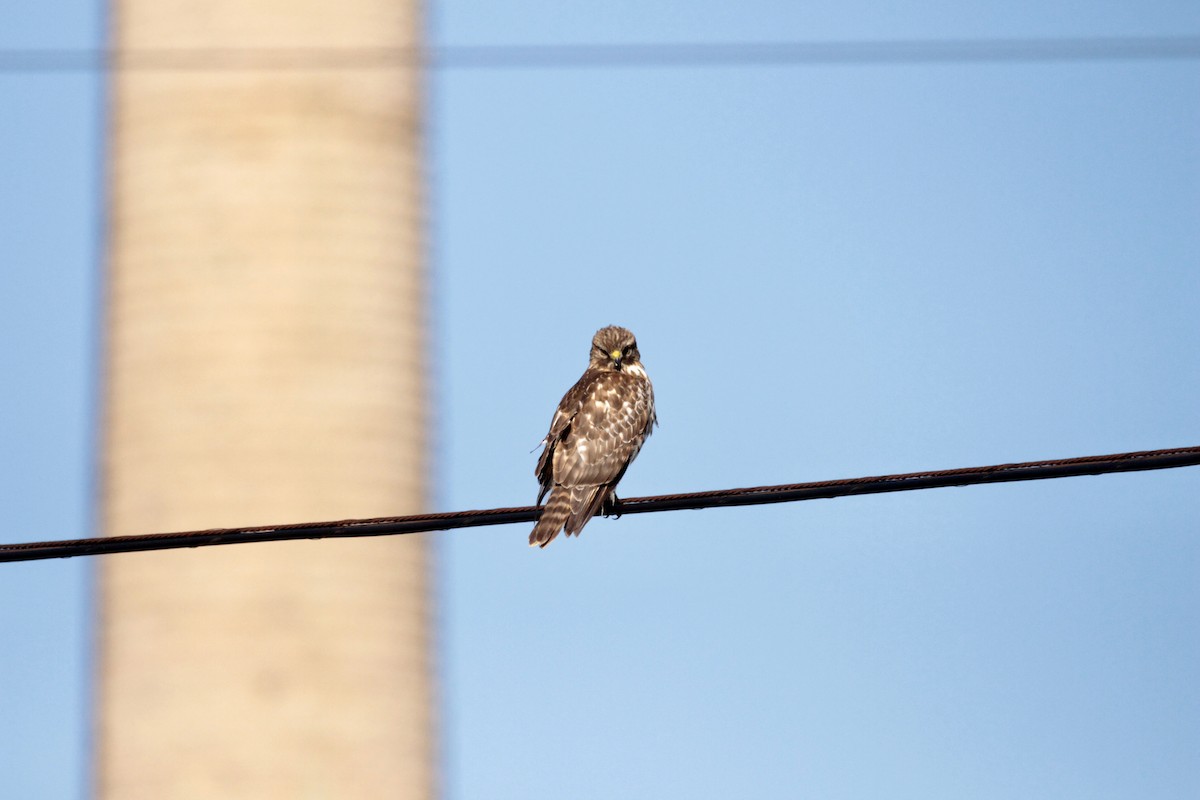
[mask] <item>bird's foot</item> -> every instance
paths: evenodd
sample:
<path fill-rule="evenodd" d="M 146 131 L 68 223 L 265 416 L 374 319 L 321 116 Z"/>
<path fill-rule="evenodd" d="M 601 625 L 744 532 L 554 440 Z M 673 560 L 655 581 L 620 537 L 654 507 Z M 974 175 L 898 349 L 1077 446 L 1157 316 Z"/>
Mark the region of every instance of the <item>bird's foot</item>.
<path fill-rule="evenodd" d="M 601 513 L 604 517 L 618 519 L 621 517 L 620 508 L 620 501 L 614 492 L 609 495 L 601 506 Z"/>

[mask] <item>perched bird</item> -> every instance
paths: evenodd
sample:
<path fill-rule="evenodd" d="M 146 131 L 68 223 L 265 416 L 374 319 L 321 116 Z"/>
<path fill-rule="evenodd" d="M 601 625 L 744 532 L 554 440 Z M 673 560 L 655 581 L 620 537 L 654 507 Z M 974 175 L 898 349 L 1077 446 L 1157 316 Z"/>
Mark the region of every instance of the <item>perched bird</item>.
<path fill-rule="evenodd" d="M 601 507 L 610 507 L 616 499 L 614 489 L 656 424 L 653 389 L 642 363 L 634 335 L 624 327 L 610 326 L 600 329 L 593 338 L 588 369 L 562 399 L 555 412 L 535 471 L 540 484 L 538 506 L 549 492 L 545 509 L 530 535 L 529 545 L 544 547 L 563 529 L 568 536 L 577 535 Z"/>

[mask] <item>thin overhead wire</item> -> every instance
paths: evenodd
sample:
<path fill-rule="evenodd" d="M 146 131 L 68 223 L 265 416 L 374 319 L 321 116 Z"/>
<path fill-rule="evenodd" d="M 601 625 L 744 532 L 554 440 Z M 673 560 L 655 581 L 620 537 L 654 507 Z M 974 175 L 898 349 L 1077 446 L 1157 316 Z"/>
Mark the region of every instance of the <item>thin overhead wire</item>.
<path fill-rule="evenodd" d="M 1200 465 L 1200 446 L 901 474 L 632 498 L 620 501 L 615 508 L 616 516 L 676 510 L 755 505 L 978 484 L 1036 480 Z M 366 519 L 204 530 L 0 545 L 0 562 L 10 562 L 245 543 L 305 539 L 346 538 L 406 534 L 482 526 L 532 522 L 540 516 L 541 508 L 529 506 Z"/>
<path fill-rule="evenodd" d="M 599 67 L 662 67 L 908 64 L 937 63 L 1077 61 L 1124 59 L 1175 59 L 1200 57 L 1200 36 L 1190 37 L 1030 38 L 990 39 L 822 41 L 735 43 L 508 46 L 456 46 L 433 51 L 430 66 L 441 69 L 560 68 Z"/>
<path fill-rule="evenodd" d="M 460 70 L 714 67 L 742 67 L 804 65 L 842 65 L 1200 59 L 1200 36 L 1150 36 L 1140 37 L 951 39 L 943 40 L 787 41 L 778 42 L 519 45 L 449 45 L 424 48 L 342 47 L 75 49 L 0 49 L 0 73 L 30 73 L 140 71 L 367 70 L 424 68 L 437 71 Z"/>

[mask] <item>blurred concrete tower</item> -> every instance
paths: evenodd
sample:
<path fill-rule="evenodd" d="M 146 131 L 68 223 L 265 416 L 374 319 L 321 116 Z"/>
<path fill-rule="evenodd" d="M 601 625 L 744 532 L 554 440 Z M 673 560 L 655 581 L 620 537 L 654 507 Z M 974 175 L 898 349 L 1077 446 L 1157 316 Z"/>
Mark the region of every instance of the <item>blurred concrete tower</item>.
<path fill-rule="evenodd" d="M 420 28 L 416 0 L 115 0 L 113 43 L 123 66 L 113 72 L 110 262 L 102 521 L 109 534 L 398 514 L 422 509 L 426 490 L 419 74 L 394 62 L 346 65 L 345 57 L 416 46 Z M 427 798 L 434 795 L 425 546 L 416 536 L 399 538 L 250 545 L 109 557 L 101 565 L 96 785 L 105 799 L 240 798 Z"/>

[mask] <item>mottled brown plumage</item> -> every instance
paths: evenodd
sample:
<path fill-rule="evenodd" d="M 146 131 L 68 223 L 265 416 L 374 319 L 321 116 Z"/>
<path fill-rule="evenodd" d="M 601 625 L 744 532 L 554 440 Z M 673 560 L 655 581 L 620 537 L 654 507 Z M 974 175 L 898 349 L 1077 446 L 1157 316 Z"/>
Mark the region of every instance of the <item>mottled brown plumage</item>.
<path fill-rule="evenodd" d="M 536 470 L 540 486 L 538 505 L 549 494 L 546 506 L 529 539 L 530 545 L 544 547 L 563 529 L 568 536 L 577 535 L 592 516 L 615 495 L 613 491 L 656 423 L 652 385 L 643 367 L 633 334 L 625 328 L 609 325 L 594 335 L 588 369 L 561 400 L 552 420 Z"/>

